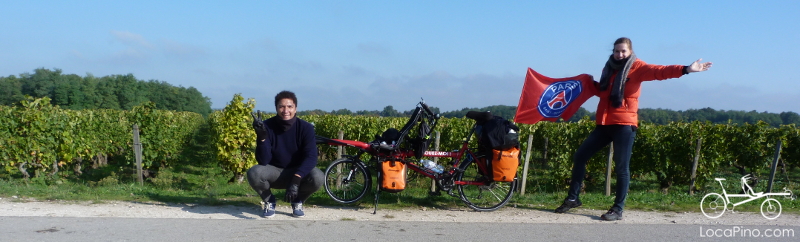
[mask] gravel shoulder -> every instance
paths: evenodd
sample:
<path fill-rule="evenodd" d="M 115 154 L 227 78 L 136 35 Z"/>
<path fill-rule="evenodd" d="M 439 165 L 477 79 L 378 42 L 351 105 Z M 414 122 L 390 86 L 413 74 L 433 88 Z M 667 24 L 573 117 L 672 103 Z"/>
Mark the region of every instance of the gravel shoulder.
<path fill-rule="evenodd" d="M 536 209 L 505 207 L 493 212 L 475 212 L 468 208 L 446 210 L 427 208 L 398 210 L 394 209 L 379 209 L 377 214 L 372 214 L 373 209 L 358 209 L 346 207 L 326 207 L 307 205 L 305 209 L 306 216 L 302 218 L 291 217 L 291 208 L 286 204 L 278 203 L 276 216 L 268 220 L 367 221 L 420 221 L 443 222 L 483 222 L 573 224 L 610 223 L 600 220 L 599 216 L 606 211 L 576 208 L 565 214 L 555 214 L 548 208 Z M 36 201 L 11 198 L 0 198 L 0 216 L 80 217 L 160 218 L 225 219 L 266 219 L 259 217 L 260 209 L 256 206 L 211 206 L 187 204 L 141 203 L 120 201 L 90 202 L 55 201 Z M 800 219 L 800 215 L 784 213 L 774 220 L 765 219 L 760 213 L 733 212 L 727 211 L 718 219 L 709 219 L 699 212 L 665 212 L 633 211 L 629 210 L 624 212 L 624 219 L 612 223 L 629 224 L 687 224 L 710 225 L 782 225 L 797 226 Z"/>

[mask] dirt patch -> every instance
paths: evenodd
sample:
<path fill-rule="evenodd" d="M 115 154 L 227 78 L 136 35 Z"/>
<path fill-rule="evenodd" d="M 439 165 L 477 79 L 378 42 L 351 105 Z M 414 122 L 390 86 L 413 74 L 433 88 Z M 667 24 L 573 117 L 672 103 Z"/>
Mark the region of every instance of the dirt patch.
<path fill-rule="evenodd" d="M 358 209 L 346 207 L 326 207 L 306 205 L 305 210 L 306 216 L 302 218 L 291 217 L 291 208 L 286 204 L 279 203 L 276 209 L 277 215 L 269 220 L 285 220 L 298 219 L 307 220 L 368 221 L 423 221 L 446 222 L 496 222 L 519 223 L 560 223 L 571 224 L 610 223 L 600 220 L 599 216 L 606 211 L 576 208 L 565 214 L 554 214 L 552 208 L 532 209 L 515 208 L 508 206 L 493 212 L 475 212 L 468 208 L 445 210 L 429 208 L 395 210 L 391 209 L 379 209 L 377 214 L 372 214 L 373 209 Z M 107 201 L 99 203 L 87 202 L 52 201 L 35 201 L 12 198 L 0 198 L 0 216 L 89 217 L 167 218 L 222 219 L 265 219 L 260 217 L 260 208 L 256 206 L 211 206 L 187 204 L 143 203 L 115 201 Z M 797 225 L 800 215 L 794 214 L 783 214 L 775 220 L 767 220 L 758 213 L 734 212 L 726 211 L 724 215 L 716 219 L 709 219 L 699 212 L 666 212 L 632 211 L 624 211 L 624 219 L 612 223 L 641 224 L 674 224 L 729 225 Z"/>

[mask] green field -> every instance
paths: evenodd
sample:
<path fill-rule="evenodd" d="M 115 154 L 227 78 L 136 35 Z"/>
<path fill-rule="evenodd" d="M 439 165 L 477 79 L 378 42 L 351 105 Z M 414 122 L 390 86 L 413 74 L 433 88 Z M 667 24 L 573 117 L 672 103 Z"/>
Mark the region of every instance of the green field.
<path fill-rule="evenodd" d="M 110 166 L 94 169 L 77 176 L 70 171 L 62 171 L 54 176 L 41 176 L 23 180 L 18 174 L 0 171 L 0 197 L 8 198 L 14 196 L 20 199 L 86 201 L 102 202 L 118 200 L 122 201 L 155 202 L 213 205 L 259 206 L 260 200 L 247 183 L 228 183 L 232 175 L 213 164 L 181 164 L 175 167 L 162 169 L 154 177 L 146 178 L 143 186 L 136 182 L 134 169 Z M 653 211 L 699 212 L 699 203 L 703 195 L 712 192 L 722 193 L 718 183 L 705 185 L 705 190 L 698 191 L 693 195 L 688 195 L 688 186 L 673 186 L 666 194 L 661 191 L 657 179 L 652 176 L 639 176 L 632 179 L 626 209 Z M 398 193 L 381 193 L 378 209 L 395 209 L 421 207 L 444 209 L 456 207 L 467 208 L 458 198 L 444 194 L 440 196 L 429 195 L 430 179 L 410 173 L 408 190 Z M 555 209 L 566 195 L 567 185 L 556 187 L 534 175 L 527 180 L 526 195 L 516 194 L 507 206 L 548 211 Z M 581 197 L 585 208 L 605 210 L 613 203 L 614 196 L 605 196 L 605 181 L 594 182 L 601 185 L 589 186 Z M 327 206 L 354 206 L 372 209 L 374 197 L 372 191 L 359 202 L 349 205 L 340 205 L 328 197 L 323 188 L 312 196 L 306 203 Z M 800 172 L 795 169 L 783 174 L 778 172 L 773 190 L 777 193 L 786 187 L 797 193 Z M 730 193 L 741 193 L 738 174 L 731 171 L 717 176 L 726 178 L 726 190 Z M 800 213 L 800 201 L 776 197 L 782 205 L 784 213 Z M 764 198 L 736 207 L 736 211 L 757 211 Z M 754 189 L 758 191 L 765 191 L 767 181 L 762 179 Z M 543 174 L 544 170 L 533 170 L 531 174 Z M 282 197 L 284 191 L 276 190 L 275 195 Z"/>

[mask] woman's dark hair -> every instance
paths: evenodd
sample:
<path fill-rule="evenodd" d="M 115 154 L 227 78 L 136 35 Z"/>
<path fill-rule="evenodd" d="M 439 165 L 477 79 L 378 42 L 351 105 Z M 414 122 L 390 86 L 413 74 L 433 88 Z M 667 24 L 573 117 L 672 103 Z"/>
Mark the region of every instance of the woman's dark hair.
<path fill-rule="evenodd" d="M 284 90 L 284 91 L 279 92 L 275 97 L 275 106 L 278 106 L 279 102 L 283 99 L 291 99 L 294 103 L 295 107 L 296 106 L 298 105 L 296 96 L 293 92 Z"/>
<path fill-rule="evenodd" d="M 615 45 L 623 43 L 627 44 L 632 54 L 633 52 L 634 54 L 633 45 L 632 47 L 632 42 L 629 38 L 625 37 L 619 37 L 614 43 L 614 45 L 612 47 L 612 53 L 613 51 L 613 47 L 614 46 L 617 46 Z"/>

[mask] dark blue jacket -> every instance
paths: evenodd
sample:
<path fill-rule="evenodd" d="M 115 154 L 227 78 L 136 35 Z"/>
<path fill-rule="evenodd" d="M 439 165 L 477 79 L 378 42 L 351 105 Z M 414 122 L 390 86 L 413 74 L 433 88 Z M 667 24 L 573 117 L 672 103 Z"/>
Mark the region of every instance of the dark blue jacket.
<path fill-rule="evenodd" d="M 263 141 L 256 141 L 256 159 L 260 165 L 265 165 L 269 164 L 279 168 L 290 169 L 287 171 L 294 171 L 294 173 L 304 177 L 317 165 L 317 151 L 314 127 L 310 123 L 298 118 L 288 130 L 284 131 L 281 122 L 280 117 L 276 116 L 263 121 L 268 128 L 268 137 Z"/>

